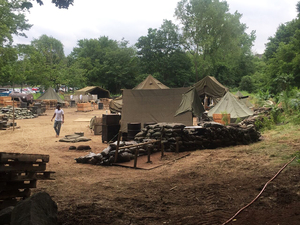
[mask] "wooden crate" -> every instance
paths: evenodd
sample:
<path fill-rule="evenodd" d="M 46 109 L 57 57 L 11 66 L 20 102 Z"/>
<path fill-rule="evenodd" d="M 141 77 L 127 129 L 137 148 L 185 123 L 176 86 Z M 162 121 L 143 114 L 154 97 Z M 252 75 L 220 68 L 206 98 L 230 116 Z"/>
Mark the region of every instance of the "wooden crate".
<path fill-rule="evenodd" d="M 92 111 L 93 109 L 92 104 L 90 103 L 77 103 L 77 111 L 82 112 Z"/>
<path fill-rule="evenodd" d="M 213 118 L 214 122 L 220 123 L 224 125 L 226 125 L 226 123 L 229 124 L 230 122 L 230 114 L 213 114 Z"/>
<path fill-rule="evenodd" d="M 14 101 L 10 100 L 8 101 L 4 101 L 4 105 L 5 107 L 8 106 L 13 106 L 14 104 L 14 107 L 19 107 L 20 103 L 18 101 Z"/>
<path fill-rule="evenodd" d="M 49 161 L 49 155 L 33 154 L 7 153 L 5 152 L 0 152 L 0 210 L 6 207 L 16 205 L 19 200 L 29 197 L 31 192 L 29 188 L 36 188 L 37 184 L 37 180 L 54 180 L 49 176 L 55 172 L 51 171 L 46 171 L 46 165 Z"/>
<path fill-rule="evenodd" d="M 9 96 L 0 96 L 0 104 L 3 105 L 4 105 L 5 100 L 6 101 L 10 101 L 13 99 Z"/>

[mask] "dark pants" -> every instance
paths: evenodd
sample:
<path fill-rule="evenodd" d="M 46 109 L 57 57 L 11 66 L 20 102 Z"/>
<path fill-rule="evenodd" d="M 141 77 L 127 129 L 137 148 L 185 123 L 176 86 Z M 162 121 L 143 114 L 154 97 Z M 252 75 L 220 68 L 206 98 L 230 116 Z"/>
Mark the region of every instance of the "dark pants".
<path fill-rule="evenodd" d="M 57 121 L 55 120 L 54 124 L 54 128 L 57 135 L 59 136 L 61 127 L 62 121 Z"/>

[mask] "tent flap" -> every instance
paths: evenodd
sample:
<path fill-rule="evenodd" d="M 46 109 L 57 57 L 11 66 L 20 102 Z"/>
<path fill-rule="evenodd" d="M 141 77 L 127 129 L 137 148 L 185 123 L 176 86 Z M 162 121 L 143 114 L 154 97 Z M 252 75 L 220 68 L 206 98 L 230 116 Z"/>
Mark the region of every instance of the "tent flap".
<path fill-rule="evenodd" d="M 191 88 L 190 90 L 182 95 L 182 100 L 178 109 L 176 112 L 175 116 L 177 116 L 181 114 L 189 111 L 193 113 L 194 116 L 201 117 L 203 112 L 205 111 L 205 110 L 201 102 L 201 100 L 199 96 L 198 96 L 195 88 Z"/>

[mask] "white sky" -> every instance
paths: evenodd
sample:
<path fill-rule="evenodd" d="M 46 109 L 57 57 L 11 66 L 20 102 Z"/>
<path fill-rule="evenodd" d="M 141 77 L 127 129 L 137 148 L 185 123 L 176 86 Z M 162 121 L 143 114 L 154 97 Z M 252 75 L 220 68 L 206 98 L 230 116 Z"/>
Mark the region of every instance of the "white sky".
<path fill-rule="evenodd" d="M 33 26 L 29 31 L 26 31 L 28 38 L 19 37 L 15 37 L 15 43 L 29 44 L 34 38 L 38 38 L 44 34 L 60 40 L 64 46 L 65 54 L 70 54 L 73 48 L 77 46 L 77 41 L 83 39 L 99 38 L 101 36 L 107 36 L 111 39 L 119 41 L 124 38 L 130 42 L 130 45 L 134 45 L 137 41 L 139 37 L 147 35 L 148 28 L 159 28 L 162 24 L 164 19 L 172 20 L 175 24 L 177 22 L 174 16 L 175 9 L 179 0 L 153 0 L 149 1 L 143 0 L 74 0 L 74 5 L 67 9 L 58 9 L 51 2 L 51 0 L 44 0 L 44 5 L 42 6 L 35 4 L 28 15 L 27 18 Z M 253 52 L 263 54 L 268 37 L 273 36 L 279 25 L 295 19 L 297 15 L 296 9 L 296 5 L 299 0 L 227 0 L 231 13 L 237 11 L 243 15 L 241 22 L 246 24 L 248 28 L 247 32 L 249 33 L 253 30 L 256 30 L 256 40 L 253 48 Z"/>

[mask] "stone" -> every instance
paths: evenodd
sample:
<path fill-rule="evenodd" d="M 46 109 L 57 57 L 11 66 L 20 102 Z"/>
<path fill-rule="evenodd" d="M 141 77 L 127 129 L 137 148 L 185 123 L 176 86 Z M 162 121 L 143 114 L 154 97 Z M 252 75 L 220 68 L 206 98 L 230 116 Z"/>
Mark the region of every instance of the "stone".
<path fill-rule="evenodd" d="M 39 192 L 24 200 L 19 202 L 15 207 L 12 212 L 11 219 L 11 225 L 58 225 L 57 214 L 57 204 L 53 201 L 48 193 L 44 192 Z"/>

